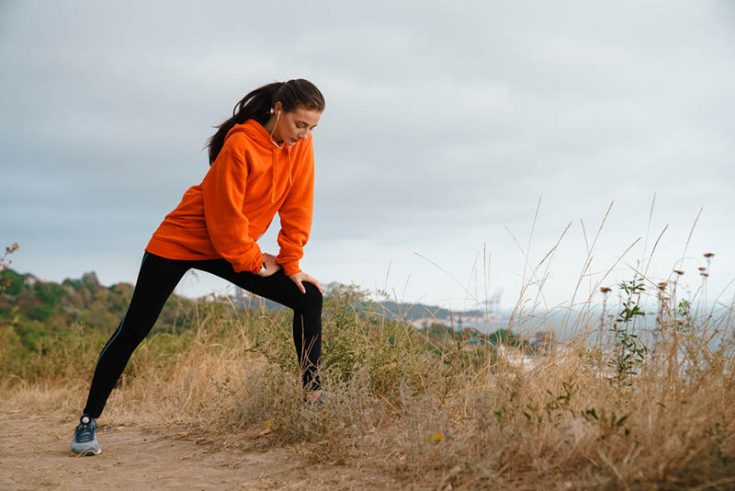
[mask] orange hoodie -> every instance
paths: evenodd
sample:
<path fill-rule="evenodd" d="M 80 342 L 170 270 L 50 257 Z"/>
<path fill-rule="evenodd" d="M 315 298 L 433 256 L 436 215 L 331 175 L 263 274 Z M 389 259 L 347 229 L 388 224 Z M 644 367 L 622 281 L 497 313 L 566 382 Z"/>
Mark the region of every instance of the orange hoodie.
<path fill-rule="evenodd" d="M 300 272 L 299 263 L 310 234 L 313 208 L 314 160 L 311 132 L 307 138 L 291 146 L 277 146 L 263 126 L 255 120 L 249 120 L 228 130 L 223 147 L 201 183 L 188 189 L 177 207 L 167 215 L 153 235 L 145 250 L 153 254 L 171 259 L 194 260 L 223 258 L 232 264 L 235 271 L 258 272 L 264 256 L 256 242 L 265 232 L 278 211 L 282 228 L 278 235 L 279 253 L 276 260 L 287 276 Z"/>

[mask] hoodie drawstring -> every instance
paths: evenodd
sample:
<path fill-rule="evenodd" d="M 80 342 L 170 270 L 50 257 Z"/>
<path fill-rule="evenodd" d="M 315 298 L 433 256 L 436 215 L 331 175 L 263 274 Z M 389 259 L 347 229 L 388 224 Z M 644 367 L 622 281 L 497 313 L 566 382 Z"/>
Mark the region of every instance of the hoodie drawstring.
<path fill-rule="evenodd" d="M 275 142 L 272 142 L 271 150 L 272 162 L 272 172 L 271 195 L 271 203 L 275 203 L 277 201 L 276 194 L 276 183 L 278 180 L 276 176 L 277 172 L 277 165 L 278 159 L 276 155 L 276 146 Z M 292 170 L 293 166 L 291 152 L 287 146 L 285 150 L 287 153 L 288 167 L 287 171 L 288 173 L 288 177 L 286 186 L 287 188 L 291 186 L 293 182 Z M 278 194 L 279 198 L 282 192 L 279 192 Z"/>

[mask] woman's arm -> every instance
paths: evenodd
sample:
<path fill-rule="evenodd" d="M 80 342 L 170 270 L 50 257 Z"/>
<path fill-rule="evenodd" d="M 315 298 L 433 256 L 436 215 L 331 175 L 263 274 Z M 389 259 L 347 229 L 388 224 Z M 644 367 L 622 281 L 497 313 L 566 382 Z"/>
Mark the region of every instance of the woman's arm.
<path fill-rule="evenodd" d="M 249 236 L 249 221 L 242 211 L 247 182 L 248 170 L 244 157 L 245 136 L 233 133 L 225 142 L 221 150 L 202 183 L 205 219 L 212 243 L 216 251 L 226 260 L 231 263 L 236 272 L 246 271 L 257 274 L 263 262 L 263 255 L 256 241 Z"/>

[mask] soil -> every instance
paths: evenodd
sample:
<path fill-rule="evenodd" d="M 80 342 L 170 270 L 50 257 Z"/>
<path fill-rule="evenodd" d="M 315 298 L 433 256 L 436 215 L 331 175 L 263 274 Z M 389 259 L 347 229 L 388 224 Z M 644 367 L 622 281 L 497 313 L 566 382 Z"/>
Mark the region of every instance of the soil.
<path fill-rule="evenodd" d="M 235 448 L 220 448 L 180 427 L 141 425 L 112 425 L 99 421 L 97 436 L 103 451 L 100 455 L 87 457 L 76 456 L 69 449 L 70 439 L 76 423 L 58 415 L 24 414 L 17 410 L 0 412 L 0 490 L 75 489 L 177 490 L 304 489 L 394 489 L 407 487 L 371 469 L 350 465 L 328 464 L 310 465 L 291 448 L 260 448 L 256 445 L 239 445 Z M 255 443 L 261 434 L 242 435 Z"/>

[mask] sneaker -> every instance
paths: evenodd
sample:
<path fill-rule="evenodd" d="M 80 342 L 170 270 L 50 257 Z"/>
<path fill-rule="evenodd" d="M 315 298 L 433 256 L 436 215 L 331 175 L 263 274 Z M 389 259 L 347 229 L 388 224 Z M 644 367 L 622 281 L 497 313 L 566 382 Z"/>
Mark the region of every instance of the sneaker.
<path fill-rule="evenodd" d="M 74 453 L 85 456 L 97 455 L 101 453 L 101 449 L 96 438 L 96 423 L 95 419 L 85 414 L 80 418 L 80 422 L 75 429 L 71 444 L 71 449 Z"/>
<path fill-rule="evenodd" d="M 311 397 L 304 396 L 303 401 L 304 405 L 314 407 L 318 406 L 322 406 L 325 404 L 326 400 L 324 391 L 320 391 L 320 393 L 318 397 L 314 399 L 309 398 Z"/>

